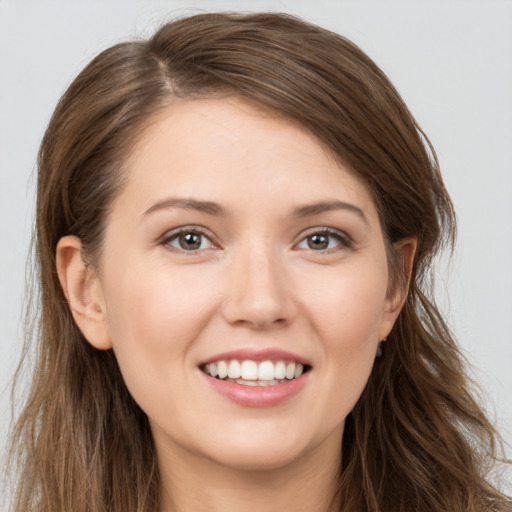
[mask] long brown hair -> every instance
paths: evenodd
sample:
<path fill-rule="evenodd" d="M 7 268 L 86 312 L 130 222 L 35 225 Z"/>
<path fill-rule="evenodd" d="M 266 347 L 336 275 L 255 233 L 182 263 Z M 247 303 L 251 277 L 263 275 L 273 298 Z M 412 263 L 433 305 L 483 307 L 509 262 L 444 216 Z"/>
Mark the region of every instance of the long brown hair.
<path fill-rule="evenodd" d="M 17 460 L 19 472 L 13 511 L 20 512 L 154 512 L 158 510 L 159 474 L 148 420 L 127 391 L 112 351 L 98 351 L 86 342 L 74 322 L 56 275 L 55 250 L 59 238 L 72 234 L 81 238 L 87 263 L 96 265 L 110 204 L 123 187 L 123 167 L 132 146 L 157 113 L 178 98 L 209 97 L 220 94 L 236 94 L 282 114 L 306 127 L 341 161 L 366 183 L 377 205 L 388 249 L 391 270 L 399 273 L 390 243 L 406 237 L 417 237 L 418 245 L 407 301 L 357 405 L 347 419 L 343 438 L 339 488 L 344 510 L 382 512 L 512 510 L 511 502 L 486 480 L 486 472 L 494 463 L 497 435 L 473 397 L 461 355 L 432 298 L 431 271 L 433 258 L 445 242 L 454 242 L 455 222 L 452 204 L 442 182 L 434 150 L 387 77 L 358 47 L 341 36 L 285 14 L 199 14 L 166 24 L 151 39 L 121 43 L 101 53 L 76 78 L 58 104 L 42 142 L 38 160 L 36 252 L 39 292 L 38 315 L 33 334 L 37 354 L 30 393 L 13 435 L 12 461 Z"/>

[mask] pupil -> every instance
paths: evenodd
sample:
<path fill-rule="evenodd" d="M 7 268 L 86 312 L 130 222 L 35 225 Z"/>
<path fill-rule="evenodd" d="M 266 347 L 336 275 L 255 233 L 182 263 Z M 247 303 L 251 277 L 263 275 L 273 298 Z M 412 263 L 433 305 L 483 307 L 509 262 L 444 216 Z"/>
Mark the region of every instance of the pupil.
<path fill-rule="evenodd" d="M 318 250 L 325 249 L 328 247 L 328 236 L 320 234 L 316 234 L 311 236 L 308 238 L 308 244 L 309 248 Z"/>
<path fill-rule="evenodd" d="M 199 249 L 201 244 L 201 235 L 193 233 L 182 234 L 179 238 L 180 244 L 183 249 L 187 249 L 192 250 Z"/>

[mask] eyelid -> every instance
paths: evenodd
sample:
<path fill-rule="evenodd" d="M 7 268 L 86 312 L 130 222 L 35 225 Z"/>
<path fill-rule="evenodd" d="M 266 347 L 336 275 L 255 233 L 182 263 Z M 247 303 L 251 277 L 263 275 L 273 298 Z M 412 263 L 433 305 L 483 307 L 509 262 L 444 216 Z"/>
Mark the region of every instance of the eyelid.
<path fill-rule="evenodd" d="M 215 240 L 215 238 L 209 230 L 201 226 L 195 225 L 186 225 L 172 229 L 168 231 L 158 239 L 157 244 L 168 247 L 172 251 L 193 254 L 207 250 L 207 249 L 202 249 L 186 251 L 170 246 L 170 242 L 183 233 L 197 233 L 207 238 L 213 247 L 208 249 L 219 249 L 220 245 Z M 336 247 L 329 249 L 314 251 L 322 254 L 326 254 L 343 250 L 353 248 L 354 242 L 352 238 L 345 232 L 338 229 L 325 226 L 315 226 L 304 231 L 299 235 L 298 240 L 294 245 L 294 249 L 309 236 L 316 234 L 326 234 L 338 240 L 341 247 Z"/>
<path fill-rule="evenodd" d="M 213 249 L 219 249 L 219 244 L 215 242 L 215 238 L 209 230 L 201 226 L 195 225 L 185 225 L 172 229 L 168 231 L 158 239 L 157 244 L 164 246 L 173 251 L 179 253 L 196 254 L 203 251 Z M 200 249 L 187 251 L 171 246 L 170 242 L 177 238 L 181 233 L 197 233 L 207 238 L 213 247 L 206 249 Z"/>
<path fill-rule="evenodd" d="M 337 252 L 346 249 L 350 249 L 354 247 L 354 241 L 346 232 L 333 228 L 325 226 L 318 226 L 316 227 L 310 228 L 302 232 L 299 236 L 299 241 L 293 246 L 295 248 L 308 237 L 317 234 L 326 234 L 336 239 L 340 242 L 339 246 L 329 249 L 315 251 L 310 249 L 313 252 L 317 252 L 320 254 L 328 254 L 332 252 Z"/>

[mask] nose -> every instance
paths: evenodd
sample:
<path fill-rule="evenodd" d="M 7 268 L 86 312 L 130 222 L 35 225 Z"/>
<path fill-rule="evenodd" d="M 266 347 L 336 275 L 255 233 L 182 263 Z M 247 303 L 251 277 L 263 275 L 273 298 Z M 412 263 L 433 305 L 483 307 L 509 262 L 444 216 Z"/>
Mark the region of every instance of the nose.
<path fill-rule="evenodd" d="M 270 247 L 259 245 L 258 249 L 248 249 L 237 255 L 231 263 L 226 294 L 222 310 L 225 320 L 231 324 L 242 325 L 255 329 L 273 328 L 289 324 L 296 315 L 296 307 L 293 299 L 292 286 L 283 257 Z"/>

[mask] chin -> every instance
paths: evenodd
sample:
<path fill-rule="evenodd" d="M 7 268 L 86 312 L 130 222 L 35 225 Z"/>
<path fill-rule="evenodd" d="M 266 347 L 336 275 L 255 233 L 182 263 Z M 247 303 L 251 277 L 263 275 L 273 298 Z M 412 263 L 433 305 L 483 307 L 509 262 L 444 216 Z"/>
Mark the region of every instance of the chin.
<path fill-rule="evenodd" d="M 309 452 L 313 452 L 318 445 L 322 444 L 323 436 L 316 436 L 308 431 L 302 423 L 300 430 L 294 431 L 290 426 L 274 425 L 265 427 L 260 424 L 239 431 L 224 431 L 221 437 L 211 439 L 208 447 L 204 447 L 203 453 L 209 453 L 209 458 L 222 466 L 234 468 L 244 471 L 269 471 L 281 469 L 306 457 Z"/>
<path fill-rule="evenodd" d="M 247 472 L 274 471 L 282 469 L 300 459 L 303 453 L 295 447 L 291 449 L 287 446 L 279 450 L 274 449 L 274 447 L 263 447 L 258 445 L 250 446 L 242 446 L 234 445 L 223 451 L 212 455 L 211 460 L 221 466 Z"/>

